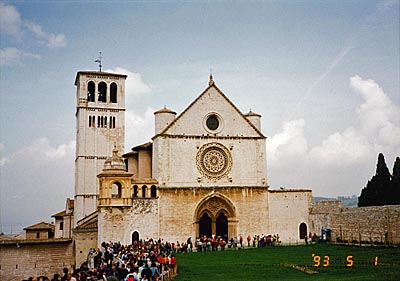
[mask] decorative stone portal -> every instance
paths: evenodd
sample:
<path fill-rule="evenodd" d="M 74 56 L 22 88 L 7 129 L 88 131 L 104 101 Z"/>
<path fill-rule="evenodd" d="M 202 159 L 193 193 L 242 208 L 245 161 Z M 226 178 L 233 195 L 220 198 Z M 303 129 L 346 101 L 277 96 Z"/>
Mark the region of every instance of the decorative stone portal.
<path fill-rule="evenodd" d="M 210 237 L 214 235 L 229 239 L 229 238 L 237 236 L 237 223 L 235 207 L 230 200 L 221 194 L 215 193 L 200 201 L 195 211 L 194 221 L 196 237 L 204 236 Z"/>

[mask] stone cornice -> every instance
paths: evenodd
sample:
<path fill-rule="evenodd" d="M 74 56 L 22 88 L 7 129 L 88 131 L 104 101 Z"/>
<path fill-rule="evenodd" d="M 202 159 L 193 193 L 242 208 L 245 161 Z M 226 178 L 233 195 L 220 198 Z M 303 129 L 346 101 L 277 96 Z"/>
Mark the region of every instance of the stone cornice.
<path fill-rule="evenodd" d="M 229 139 L 236 140 L 259 139 L 266 139 L 266 137 L 264 136 L 232 136 L 226 135 L 228 136 L 218 135 L 209 135 L 211 134 L 203 135 L 174 135 L 162 133 L 160 133 L 151 138 L 154 139 L 158 137 L 169 138 L 190 139 L 200 139 L 223 140 Z"/>
<path fill-rule="evenodd" d="M 269 186 L 201 186 L 181 187 L 172 187 L 162 186 L 158 186 L 158 189 L 163 190 L 180 190 L 205 189 L 209 190 L 234 189 L 258 189 L 263 190 L 270 191 L 268 190 Z"/>

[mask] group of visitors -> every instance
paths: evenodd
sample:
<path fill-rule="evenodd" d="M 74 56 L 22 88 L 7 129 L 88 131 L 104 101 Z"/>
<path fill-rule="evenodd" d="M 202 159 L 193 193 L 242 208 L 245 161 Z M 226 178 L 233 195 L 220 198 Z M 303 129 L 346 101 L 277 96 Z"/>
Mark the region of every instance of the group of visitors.
<path fill-rule="evenodd" d="M 272 234 L 265 235 L 263 234 L 261 235 L 254 236 L 253 241 L 253 247 L 258 247 L 275 246 L 279 246 L 281 243 L 280 239 L 279 234 L 270 235 Z"/>
<path fill-rule="evenodd" d="M 90 249 L 88 253 L 87 260 L 80 268 L 70 272 L 67 267 L 63 269 L 63 275 L 55 274 L 51 281 L 92 281 L 98 280 L 107 281 L 158 281 L 162 275 L 168 272 L 173 276 L 175 273 L 177 261 L 174 254 L 177 250 L 176 244 L 169 243 L 162 240 L 149 239 L 136 241 L 130 245 L 123 245 L 118 242 L 102 243 L 100 249 Z M 29 281 L 50 281 L 48 277 L 38 277 L 41 279 L 35 278 L 30 278 Z"/>
<path fill-rule="evenodd" d="M 223 251 L 227 248 L 228 249 L 241 249 L 246 246 L 246 243 L 242 235 L 239 235 L 239 237 L 233 237 L 229 240 L 226 235 L 224 237 L 213 235 L 211 237 L 203 236 L 197 238 L 195 245 L 197 252 L 216 251 Z M 246 237 L 247 243 L 247 247 L 260 247 L 280 245 L 281 242 L 279 238 L 279 234 L 267 235 L 262 234 L 253 236 L 253 238 L 249 235 Z M 191 249 L 191 241 L 189 245 L 189 238 L 187 243 Z"/>
<path fill-rule="evenodd" d="M 29 278 L 28 281 L 93 281 L 97 280 L 110 281 L 157 281 L 161 279 L 160 277 L 167 272 L 173 277 L 176 273 L 176 267 L 177 261 L 174 253 L 184 253 L 191 252 L 195 249 L 197 252 L 218 251 L 223 251 L 227 249 L 237 250 L 246 247 L 253 247 L 257 248 L 262 247 L 280 245 L 279 234 L 269 235 L 260 234 L 252 237 L 249 235 L 244 239 L 242 235 L 228 239 L 226 235 L 223 237 L 214 235 L 210 237 L 204 236 L 198 237 L 193 244 L 190 237 L 184 242 L 171 243 L 160 239 L 149 239 L 136 241 L 130 245 L 123 245 L 119 242 L 103 242 L 99 249 L 91 248 L 88 253 L 86 262 L 80 268 L 70 272 L 68 268 L 64 268 L 62 276 L 58 274 L 54 274 L 53 280 L 43 276 L 36 278 Z"/>

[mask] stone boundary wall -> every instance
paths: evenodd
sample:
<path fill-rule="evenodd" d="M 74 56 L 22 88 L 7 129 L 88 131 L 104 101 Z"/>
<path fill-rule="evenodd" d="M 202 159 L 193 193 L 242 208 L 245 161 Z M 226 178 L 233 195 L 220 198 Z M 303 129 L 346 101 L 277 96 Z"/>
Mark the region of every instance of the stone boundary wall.
<path fill-rule="evenodd" d="M 74 266 L 73 243 L 71 239 L 49 239 L 45 240 L 9 240 L 0 242 L 0 280 L 5 281 L 11 281 L 28 279 L 30 277 L 46 276 L 51 279 L 55 273 L 61 274 L 64 267 L 69 268 L 71 272 Z"/>
<path fill-rule="evenodd" d="M 371 243 L 377 244 L 381 243 L 388 244 L 400 244 L 400 205 L 373 206 L 367 207 L 355 207 L 339 208 L 335 203 L 331 203 L 333 208 L 330 210 L 326 207 L 330 204 L 322 204 L 325 208 L 313 208 L 310 214 L 310 218 L 312 229 L 319 236 L 321 232 L 321 228 L 330 228 L 332 231 L 332 241 L 350 243 L 354 242 Z"/>

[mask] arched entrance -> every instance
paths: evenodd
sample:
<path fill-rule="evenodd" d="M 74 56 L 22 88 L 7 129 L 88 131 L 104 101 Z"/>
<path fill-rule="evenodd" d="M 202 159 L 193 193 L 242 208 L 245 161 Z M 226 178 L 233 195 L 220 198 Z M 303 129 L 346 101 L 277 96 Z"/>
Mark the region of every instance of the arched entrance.
<path fill-rule="evenodd" d="M 301 223 L 299 227 L 299 233 L 300 237 L 298 238 L 303 239 L 307 236 L 307 225 L 305 223 Z"/>
<path fill-rule="evenodd" d="M 213 235 L 230 238 L 237 236 L 237 223 L 235 207 L 229 199 L 223 195 L 218 193 L 213 193 L 199 202 L 194 214 L 195 233 L 196 237 L 199 237 L 205 235 L 209 237 Z"/>
<path fill-rule="evenodd" d="M 199 232 L 200 236 L 204 236 L 210 237 L 212 234 L 212 221 L 210 217 L 209 217 L 207 213 L 204 213 L 201 217 L 199 223 Z"/>
<path fill-rule="evenodd" d="M 139 241 L 139 233 L 136 231 L 135 230 L 132 234 L 132 244 L 136 244 L 134 243 Z"/>
<path fill-rule="evenodd" d="M 228 238 L 228 220 L 224 213 L 225 212 L 220 212 L 216 219 L 216 235 L 224 238 Z"/>

